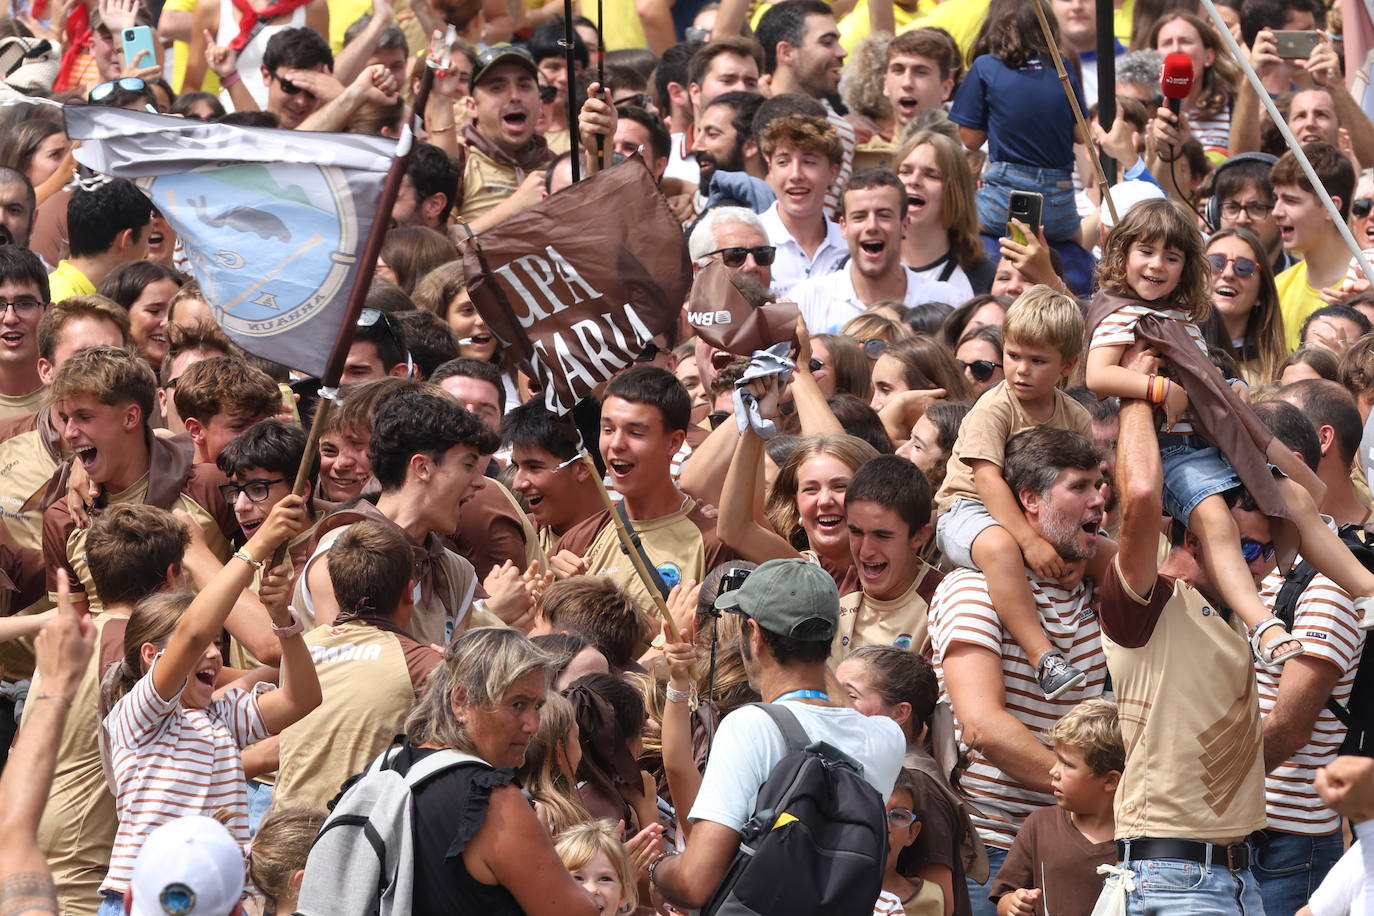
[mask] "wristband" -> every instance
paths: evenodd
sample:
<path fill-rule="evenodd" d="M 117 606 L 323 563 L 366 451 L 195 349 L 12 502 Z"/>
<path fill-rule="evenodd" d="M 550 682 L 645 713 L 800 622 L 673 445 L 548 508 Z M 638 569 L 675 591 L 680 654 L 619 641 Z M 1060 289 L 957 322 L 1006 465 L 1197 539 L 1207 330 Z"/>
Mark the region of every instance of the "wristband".
<path fill-rule="evenodd" d="M 456 122 L 442 127 L 432 127 L 428 128 L 428 133 L 433 135 L 453 130 L 456 126 Z"/>
<path fill-rule="evenodd" d="M 673 703 L 685 703 L 689 701 L 691 696 L 691 689 L 684 691 L 677 690 L 669 684 L 665 686 L 665 695 L 668 702 Z"/>
<path fill-rule="evenodd" d="M 665 851 L 658 854 L 649 864 L 647 870 L 647 875 L 650 885 L 657 886 L 656 877 L 656 870 L 660 863 L 666 858 L 676 855 L 676 853 Z"/>
<path fill-rule="evenodd" d="M 242 81 L 242 75 L 236 70 L 226 78 L 221 79 L 220 84 L 222 89 L 228 89 Z"/>
<path fill-rule="evenodd" d="M 64 701 L 71 705 L 72 698 L 61 694 L 53 693 L 43 693 L 26 698 L 31 702 L 48 699 L 55 699 Z"/>
<path fill-rule="evenodd" d="M 272 628 L 274 635 L 280 640 L 291 638 L 300 635 L 304 630 L 304 624 L 294 606 L 288 606 L 288 611 L 291 618 L 291 623 L 286 626 L 278 626 L 274 621 Z"/>
<path fill-rule="evenodd" d="M 266 565 L 265 561 L 256 560 L 246 553 L 246 551 L 241 549 L 233 554 L 233 558 L 241 560 L 257 570 L 263 570 Z"/>

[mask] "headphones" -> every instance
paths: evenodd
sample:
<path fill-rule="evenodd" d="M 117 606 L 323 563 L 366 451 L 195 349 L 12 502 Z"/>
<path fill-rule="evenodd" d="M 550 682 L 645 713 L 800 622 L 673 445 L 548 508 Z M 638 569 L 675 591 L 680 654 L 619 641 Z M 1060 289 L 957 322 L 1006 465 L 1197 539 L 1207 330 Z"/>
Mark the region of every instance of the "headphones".
<path fill-rule="evenodd" d="M 1267 165 L 1271 166 L 1277 162 L 1277 157 L 1267 153 L 1259 152 L 1246 152 L 1230 157 L 1215 168 L 1212 174 L 1212 188 L 1215 189 L 1219 178 L 1224 171 L 1235 165 L 1246 162 L 1261 162 Z M 1206 205 L 1205 218 L 1207 223 L 1213 232 L 1220 230 L 1221 204 L 1214 192 Z"/>

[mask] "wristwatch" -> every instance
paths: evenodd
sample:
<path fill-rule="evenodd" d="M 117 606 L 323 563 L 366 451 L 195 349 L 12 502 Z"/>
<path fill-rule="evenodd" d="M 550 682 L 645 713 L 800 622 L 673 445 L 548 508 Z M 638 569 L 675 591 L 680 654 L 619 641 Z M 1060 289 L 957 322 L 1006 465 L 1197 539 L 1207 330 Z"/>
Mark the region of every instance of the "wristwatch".
<path fill-rule="evenodd" d="M 280 640 L 286 639 L 300 635 L 304 630 L 304 624 L 297 611 L 293 606 L 288 606 L 288 611 L 291 617 L 291 623 L 286 626 L 278 626 L 274 621 L 272 625 L 272 630 L 275 636 Z"/>

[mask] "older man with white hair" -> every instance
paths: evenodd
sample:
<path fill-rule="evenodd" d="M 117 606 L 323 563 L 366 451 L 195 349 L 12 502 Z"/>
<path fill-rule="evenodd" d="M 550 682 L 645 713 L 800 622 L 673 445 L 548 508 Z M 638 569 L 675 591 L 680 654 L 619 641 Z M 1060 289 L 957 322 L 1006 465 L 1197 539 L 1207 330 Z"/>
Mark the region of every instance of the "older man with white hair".
<path fill-rule="evenodd" d="M 702 268 L 710 260 L 721 259 L 732 276 L 742 274 L 754 278 L 766 289 L 772 285 L 772 265 L 777 251 L 769 242 L 765 228 L 757 214 L 744 207 L 717 207 L 707 212 L 691 232 L 688 243 L 690 255 L 696 269 Z"/>

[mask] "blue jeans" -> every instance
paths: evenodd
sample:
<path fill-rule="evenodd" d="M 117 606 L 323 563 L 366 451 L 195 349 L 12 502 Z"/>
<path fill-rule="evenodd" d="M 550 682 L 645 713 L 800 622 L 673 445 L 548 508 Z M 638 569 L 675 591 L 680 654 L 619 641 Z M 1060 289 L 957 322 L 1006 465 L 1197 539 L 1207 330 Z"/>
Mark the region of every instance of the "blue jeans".
<path fill-rule="evenodd" d="M 965 878 L 971 902 L 971 913 L 975 916 L 996 916 L 996 904 L 989 900 L 988 893 L 998 872 L 1006 859 L 1008 851 L 996 847 L 985 846 L 989 862 L 989 876 L 986 883 L 980 884 L 976 882 L 971 878 Z"/>
<path fill-rule="evenodd" d="M 1042 222 L 1045 238 L 1050 243 L 1063 242 L 1076 238 L 1080 227 L 1080 218 L 1077 211 L 1072 170 L 1041 168 L 1003 162 L 987 162 L 982 174 L 982 184 L 976 192 L 975 203 L 982 231 L 999 237 L 1006 233 L 1011 191 L 1037 192 L 1043 195 Z"/>
<path fill-rule="evenodd" d="M 1268 916 L 1291 916 L 1305 904 L 1343 853 L 1343 843 L 1340 830 L 1324 835 L 1312 836 L 1265 830 L 1267 842 L 1257 850 L 1252 870 L 1263 894 Z"/>
<path fill-rule="evenodd" d="M 123 904 L 124 894 L 117 892 L 101 892 L 102 901 L 98 911 L 97 916 L 123 916 L 124 910 Z"/>
<path fill-rule="evenodd" d="M 1182 913 L 1191 916 L 1264 916 L 1265 910 L 1256 880 L 1249 870 L 1231 871 L 1221 866 L 1206 866 L 1184 859 L 1133 859 L 1127 866 L 1133 871 L 1136 890 L 1127 896 L 1127 916 L 1177 916 Z"/>
<path fill-rule="evenodd" d="M 255 836 L 262 819 L 270 808 L 274 799 L 275 785 L 264 783 L 251 779 L 247 781 L 248 813 L 250 836 Z"/>

